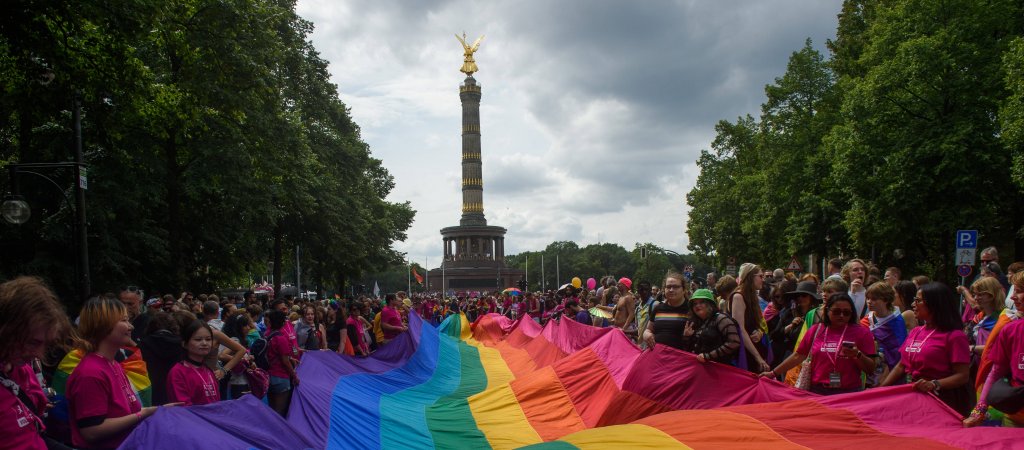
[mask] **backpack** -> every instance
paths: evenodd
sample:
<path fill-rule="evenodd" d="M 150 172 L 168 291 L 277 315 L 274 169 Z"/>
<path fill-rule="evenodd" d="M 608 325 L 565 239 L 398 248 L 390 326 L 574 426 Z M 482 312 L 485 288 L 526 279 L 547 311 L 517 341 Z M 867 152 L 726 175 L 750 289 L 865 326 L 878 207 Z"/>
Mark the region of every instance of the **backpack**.
<path fill-rule="evenodd" d="M 311 351 L 315 351 L 320 349 L 319 340 L 317 336 L 317 327 L 309 327 L 306 338 L 304 344 L 304 350 Z"/>
<path fill-rule="evenodd" d="M 268 355 L 269 345 L 269 341 L 274 337 L 281 334 L 280 331 L 276 331 L 264 338 L 257 338 L 250 347 L 250 352 L 253 356 L 256 366 L 264 370 L 269 370 L 270 366 Z"/>

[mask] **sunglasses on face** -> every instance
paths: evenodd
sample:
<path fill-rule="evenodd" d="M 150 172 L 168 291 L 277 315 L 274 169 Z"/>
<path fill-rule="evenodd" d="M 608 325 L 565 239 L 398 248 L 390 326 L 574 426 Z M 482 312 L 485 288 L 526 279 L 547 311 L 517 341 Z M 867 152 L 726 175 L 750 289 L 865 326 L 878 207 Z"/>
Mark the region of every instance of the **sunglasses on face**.
<path fill-rule="evenodd" d="M 837 316 L 852 316 L 852 310 L 846 309 L 832 309 L 831 311 L 830 309 L 830 314 Z"/>

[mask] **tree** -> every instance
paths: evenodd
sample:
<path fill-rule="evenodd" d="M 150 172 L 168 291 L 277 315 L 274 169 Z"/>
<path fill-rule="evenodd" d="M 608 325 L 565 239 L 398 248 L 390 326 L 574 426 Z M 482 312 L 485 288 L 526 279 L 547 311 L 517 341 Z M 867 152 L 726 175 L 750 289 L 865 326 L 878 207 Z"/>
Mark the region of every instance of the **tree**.
<path fill-rule="evenodd" d="M 867 42 L 857 64 L 864 67 L 863 76 L 851 75 L 843 84 L 849 89 L 842 108 L 843 124 L 834 128 L 825 143 L 833 153 L 833 174 L 844 181 L 841 192 L 851 201 L 842 218 L 855 252 L 868 255 L 875 246 L 883 251 L 902 248 L 925 269 L 942 278 L 951 275 L 952 233 L 960 227 L 978 228 L 987 239 L 1002 240 L 1009 236 L 1010 224 L 998 211 L 1009 208 L 1008 197 L 990 196 L 990 192 L 1007 192 L 1009 159 L 1004 146 L 1000 145 L 994 117 L 998 99 L 1004 97 L 1000 59 L 1012 18 L 1020 16 L 1012 2 L 978 2 L 962 1 L 936 3 L 910 0 L 878 6 L 866 32 Z"/>

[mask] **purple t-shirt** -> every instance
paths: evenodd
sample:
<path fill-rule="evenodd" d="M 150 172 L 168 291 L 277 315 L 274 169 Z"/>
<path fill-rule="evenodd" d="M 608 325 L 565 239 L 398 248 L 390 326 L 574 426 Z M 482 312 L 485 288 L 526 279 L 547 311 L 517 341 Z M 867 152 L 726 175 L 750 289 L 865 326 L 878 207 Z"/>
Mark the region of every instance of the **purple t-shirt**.
<path fill-rule="evenodd" d="M 575 319 L 577 322 L 588 325 L 592 325 L 592 319 L 589 311 L 585 310 L 581 310 L 576 314 Z"/>
<path fill-rule="evenodd" d="M 1024 386 L 1024 320 L 1019 319 L 1013 321 L 1002 328 L 992 345 L 991 349 L 987 352 L 990 359 L 997 365 L 1009 368 L 1011 376 L 1011 385 L 1016 386 Z"/>
<path fill-rule="evenodd" d="M 381 312 L 381 323 L 386 323 L 395 327 L 402 327 L 402 321 L 399 312 L 389 306 L 385 306 Z M 382 327 L 385 339 L 392 339 L 399 335 L 401 331 L 390 330 Z"/>

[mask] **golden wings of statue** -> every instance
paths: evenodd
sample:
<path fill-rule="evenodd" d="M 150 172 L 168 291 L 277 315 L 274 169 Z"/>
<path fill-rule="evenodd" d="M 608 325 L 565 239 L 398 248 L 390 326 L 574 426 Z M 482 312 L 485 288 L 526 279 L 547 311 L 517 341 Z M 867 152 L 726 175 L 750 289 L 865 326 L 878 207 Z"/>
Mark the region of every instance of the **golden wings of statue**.
<path fill-rule="evenodd" d="M 483 34 L 471 45 L 467 44 L 465 33 L 460 37 L 457 33 L 456 36 L 464 48 L 464 63 L 459 71 L 464 72 L 468 77 L 479 70 L 473 58 L 473 54 L 478 50 L 481 42 L 484 38 Z"/>

